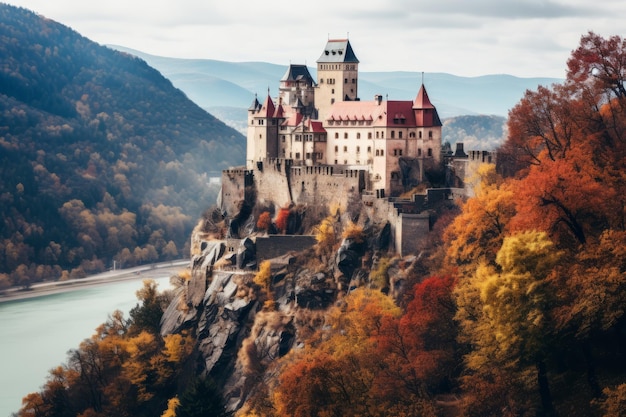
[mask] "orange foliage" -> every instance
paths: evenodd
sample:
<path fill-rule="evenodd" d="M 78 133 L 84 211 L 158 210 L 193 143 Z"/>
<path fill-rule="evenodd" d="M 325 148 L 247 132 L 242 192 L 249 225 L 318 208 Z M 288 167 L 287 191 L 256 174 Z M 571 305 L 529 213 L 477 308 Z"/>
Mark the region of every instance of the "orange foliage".
<path fill-rule="evenodd" d="M 271 223 L 271 217 L 269 212 L 267 211 L 263 211 L 265 212 L 261 213 L 257 221 L 256 227 L 260 230 L 267 231 L 270 229 Z"/>
<path fill-rule="evenodd" d="M 286 208 L 281 208 L 278 213 L 276 219 L 275 223 L 277 228 L 281 233 L 285 233 L 287 230 L 289 217 L 290 215 L 290 210 L 287 206 Z"/>

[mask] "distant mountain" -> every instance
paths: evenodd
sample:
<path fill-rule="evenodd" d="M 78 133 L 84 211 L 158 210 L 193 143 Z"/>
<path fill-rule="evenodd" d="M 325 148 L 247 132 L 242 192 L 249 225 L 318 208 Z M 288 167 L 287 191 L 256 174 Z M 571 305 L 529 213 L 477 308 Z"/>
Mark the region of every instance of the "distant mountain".
<path fill-rule="evenodd" d="M 445 141 L 454 144 L 462 141 L 465 150 L 495 150 L 506 138 L 506 118 L 501 116 L 489 115 L 465 115 L 461 116 L 451 117 L 443 120 L 442 135 Z"/>
<path fill-rule="evenodd" d="M 140 57 L 163 74 L 200 106 L 204 108 L 227 107 L 248 108 L 256 93 L 263 98 L 269 88 L 272 96 L 276 95 L 279 81 L 286 72 L 288 64 L 280 65 L 258 62 L 229 62 L 207 59 L 179 59 L 151 55 L 121 46 L 111 45 L 112 48 Z M 527 89 L 535 90 L 539 85 L 550 85 L 563 80 L 552 78 L 521 78 L 508 75 L 488 75 L 477 77 L 462 77 L 444 73 L 424 73 L 424 82 L 428 90 L 430 98 L 437 107 L 442 118 L 464 115 L 494 115 L 506 117 L 509 109 L 517 103 Z M 378 93 L 391 99 L 406 100 L 415 98 L 422 80 L 422 74 L 417 72 L 368 72 L 360 71 L 359 95 L 362 100 L 370 100 Z M 310 72 L 316 78 L 316 68 L 310 67 Z M 366 63 L 362 63 L 361 68 L 366 67 Z"/>
<path fill-rule="evenodd" d="M 0 4 L 0 192 L 0 289 L 9 279 L 13 282 L 59 276 L 62 270 L 74 270 L 75 274 L 102 269 L 114 260 L 126 265 L 181 255 L 197 218 L 216 198 L 217 186 L 210 186 L 210 178 L 229 166 L 244 164 L 245 138 L 193 102 L 159 72 L 137 57 L 98 45 L 67 27 L 22 8 Z"/>
<path fill-rule="evenodd" d="M 444 73 L 424 73 L 424 82 L 431 98 L 444 122 L 443 131 L 444 140 L 453 144 L 462 140 L 468 149 L 495 149 L 504 139 L 504 130 L 508 111 L 520 100 L 527 89 L 534 90 L 540 85 L 546 86 L 563 81 L 555 78 L 521 78 L 508 75 L 488 75 L 477 77 L 461 77 Z M 165 75 L 192 100 L 227 124 L 245 135 L 247 126 L 247 109 L 256 95 L 263 98 L 269 89 L 272 96 L 276 95 L 279 81 L 287 70 L 287 65 L 279 65 L 261 62 L 229 62 L 207 59 L 183 59 L 155 56 L 121 46 L 110 45 L 115 49 L 140 57 Z M 413 100 L 422 81 L 422 74 L 415 72 L 360 72 L 359 95 L 363 100 L 369 100 L 376 94 L 382 94 L 390 99 Z M 316 69 L 311 67 L 309 71 L 315 77 Z"/>

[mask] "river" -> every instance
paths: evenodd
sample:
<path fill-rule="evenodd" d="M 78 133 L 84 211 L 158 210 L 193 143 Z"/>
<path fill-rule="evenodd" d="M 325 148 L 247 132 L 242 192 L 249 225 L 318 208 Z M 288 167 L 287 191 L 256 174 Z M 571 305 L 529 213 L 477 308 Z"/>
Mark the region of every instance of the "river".
<path fill-rule="evenodd" d="M 46 379 L 49 370 L 66 362 L 68 350 L 78 347 L 81 341 L 90 337 L 98 326 L 106 321 L 110 313 L 117 309 L 121 310 L 127 319 L 129 310 L 138 303 L 135 292 L 142 287 L 142 279 L 151 278 L 159 284 L 158 289 L 163 290 L 169 288 L 169 278 L 173 273 L 173 268 L 167 269 L 154 269 L 138 274 L 131 280 L 73 288 L 62 292 L 0 303 L 0 417 L 8 417 L 19 410 L 22 398 L 28 393 L 39 391 Z"/>

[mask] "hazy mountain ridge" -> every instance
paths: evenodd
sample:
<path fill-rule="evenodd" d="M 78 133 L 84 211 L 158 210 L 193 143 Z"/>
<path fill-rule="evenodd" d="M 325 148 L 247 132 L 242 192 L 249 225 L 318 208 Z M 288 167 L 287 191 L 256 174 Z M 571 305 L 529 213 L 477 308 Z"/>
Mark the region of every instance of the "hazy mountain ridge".
<path fill-rule="evenodd" d="M 205 208 L 216 201 L 217 186 L 209 186 L 209 177 L 218 175 L 223 168 L 244 163 L 245 138 L 191 101 L 166 78 L 139 58 L 98 45 L 67 27 L 22 8 L 0 4 L 0 56 L 5 57 L 0 75 L 0 211 L 3 220 L 0 229 L 0 287 L 6 284 L 58 277 L 63 269 L 76 269 L 76 274 L 103 269 L 114 259 L 125 265 L 181 255 L 195 221 Z"/>
<path fill-rule="evenodd" d="M 112 45 L 110 47 L 138 56 L 156 68 L 203 108 L 226 106 L 247 108 L 256 94 L 261 97 L 266 96 L 268 89 L 272 96 L 276 95 L 279 80 L 286 72 L 288 64 L 280 65 L 261 62 L 229 62 L 210 59 L 183 59 L 155 56 L 120 46 Z M 563 80 L 555 78 L 521 78 L 505 74 L 474 77 L 463 77 L 445 73 L 424 73 L 423 79 L 431 100 L 437 107 L 442 118 L 464 115 L 496 115 L 506 117 L 509 109 L 519 101 L 526 89 L 535 90 L 539 84 L 548 86 Z M 422 80 L 422 73 L 401 71 L 393 72 L 366 72 L 367 63 L 360 63 L 359 95 L 362 100 L 370 100 L 378 93 L 390 99 L 405 100 L 414 99 Z M 194 86 L 188 82 L 191 77 L 199 85 L 210 82 L 219 87 L 209 93 L 187 89 Z M 311 74 L 316 78 L 316 68 L 309 67 Z M 222 84 L 215 84 L 217 80 L 226 81 Z M 248 92 L 247 97 L 241 90 Z"/>
<path fill-rule="evenodd" d="M 552 78 L 521 78 L 505 74 L 474 77 L 461 77 L 446 73 L 390 72 L 372 72 L 360 71 L 359 95 L 362 100 L 368 100 L 381 93 L 388 99 L 413 100 L 423 79 L 431 98 L 444 122 L 443 133 L 444 140 L 453 144 L 460 141 L 466 143 L 466 149 L 494 149 L 504 141 L 504 128 L 508 112 L 521 98 L 527 89 L 534 90 L 540 85 L 548 86 L 563 80 Z M 279 81 L 287 70 L 287 66 L 261 62 L 229 62 L 210 59 L 180 59 L 152 55 L 121 46 L 111 45 L 115 49 L 140 57 L 165 75 L 192 100 L 244 135 L 247 128 L 247 109 L 256 95 L 262 98 L 268 93 L 275 97 Z M 315 78 L 316 69 L 310 66 L 309 70 Z"/>

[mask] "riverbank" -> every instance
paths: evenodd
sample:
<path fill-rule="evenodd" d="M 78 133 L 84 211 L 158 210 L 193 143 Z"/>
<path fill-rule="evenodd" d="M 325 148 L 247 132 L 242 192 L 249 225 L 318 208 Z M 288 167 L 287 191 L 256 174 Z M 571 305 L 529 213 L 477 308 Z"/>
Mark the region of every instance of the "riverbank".
<path fill-rule="evenodd" d="M 173 275 L 178 273 L 189 266 L 189 260 L 178 260 L 176 261 L 166 262 L 141 266 L 127 269 L 113 270 L 83 278 L 61 281 L 37 283 L 33 285 L 27 290 L 19 288 L 11 288 L 0 292 L 0 303 L 49 295 L 80 289 L 88 287 L 133 280 L 144 279 L 153 279 L 166 273 Z"/>

